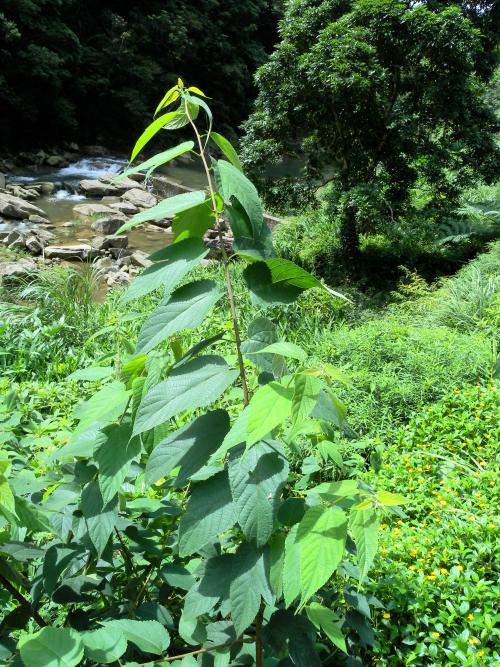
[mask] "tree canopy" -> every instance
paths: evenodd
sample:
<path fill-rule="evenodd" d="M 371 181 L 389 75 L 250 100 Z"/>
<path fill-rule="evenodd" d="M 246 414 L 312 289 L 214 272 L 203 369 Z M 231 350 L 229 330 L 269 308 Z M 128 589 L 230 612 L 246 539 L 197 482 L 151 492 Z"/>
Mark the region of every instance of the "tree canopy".
<path fill-rule="evenodd" d="M 246 124 L 245 155 L 246 163 L 258 165 L 296 155 L 305 159 L 304 173 L 316 182 L 327 177 L 335 182 L 339 196 L 336 210 L 341 216 L 345 243 L 355 250 L 358 232 L 372 228 L 378 211 L 394 220 L 408 205 L 410 189 L 419 181 L 427 187 L 430 207 L 449 210 L 461 188 L 477 174 L 491 179 L 498 171 L 499 163 L 494 141 L 496 119 L 484 100 L 484 83 L 491 74 L 495 62 L 491 16 L 485 6 L 482 10 L 460 7 L 455 3 L 410 3 L 392 0 L 297 0 L 288 4 L 280 28 L 281 41 L 267 63 L 256 74 L 259 91 L 254 112 Z"/>

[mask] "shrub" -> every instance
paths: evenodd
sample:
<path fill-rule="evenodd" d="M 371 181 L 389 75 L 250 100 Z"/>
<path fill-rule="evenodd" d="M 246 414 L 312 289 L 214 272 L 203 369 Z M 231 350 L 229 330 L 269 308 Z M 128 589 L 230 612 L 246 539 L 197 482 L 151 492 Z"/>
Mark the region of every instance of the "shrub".
<path fill-rule="evenodd" d="M 378 475 L 368 474 L 366 480 L 403 493 L 412 501 L 404 507 L 407 517 L 382 524 L 380 557 L 368 589 L 383 603 L 384 609 L 376 613 L 376 640 L 372 658 L 379 666 L 428 665 L 439 667 L 457 665 L 472 667 L 497 664 L 500 659 L 498 651 L 498 629 L 495 610 L 500 591 L 495 570 L 495 549 L 499 509 L 495 463 L 500 432 L 498 418 L 500 407 L 500 393 L 495 385 L 465 385 L 451 390 L 439 401 L 414 414 L 409 424 L 389 437 L 383 456 L 384 463 Z"/>

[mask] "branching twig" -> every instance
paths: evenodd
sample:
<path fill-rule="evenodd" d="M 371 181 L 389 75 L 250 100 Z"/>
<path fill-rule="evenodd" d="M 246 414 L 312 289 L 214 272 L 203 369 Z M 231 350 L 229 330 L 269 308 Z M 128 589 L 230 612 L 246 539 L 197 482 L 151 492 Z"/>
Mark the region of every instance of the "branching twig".
<path fill-rule="evenodd" d="M 0 582 L 12 596 L 14 598 L 18 601 L 21 606 L 29 610 L 30 615 L 37 623 L 41 627 L 46 627 L 47 624 L 37 611 L 33 607 L 30 601 L 26 598 L 2 575 L 0 575 Z"/>

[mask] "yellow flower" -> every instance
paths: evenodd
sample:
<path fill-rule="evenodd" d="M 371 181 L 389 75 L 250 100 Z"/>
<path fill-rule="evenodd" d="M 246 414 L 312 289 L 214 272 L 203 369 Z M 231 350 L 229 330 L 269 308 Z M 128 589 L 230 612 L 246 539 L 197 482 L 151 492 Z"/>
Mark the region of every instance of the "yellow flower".
<path fill-rule="evenodd" d="M 456 566 L 459 571 L 462 572 L 464 570 L 464 566 L 462 565 L 458 565 Z"/>
<path fill-rule="evenodd" d="M 467 618 L 469 619 L 467 620 L 472 620 L 474 619 L 474 615 L 473 614 L 469 614 Z"/>
<path fill-rule="evenodd" d="M 440 637 L 440 633 L 436 631 L 431 633 L 434 638 L 438 638 Z"/>
<path fill-rule="evenodd" d="M 408 569 L 413 570 L 417 569 L 416 568 L 416 566 L 412 565 L 410 565 Z"/>
<path fill-rule="evenodd" d="M 477 655 L 481 657 L 485 655 L 485 651 L 483 650 L 479 650 L 481 651 L 478 651 Z"/>
<path fill-rule="evenodd" d="M 384 619 L 390 619 L 391 617 L 392 616 L 388 613 L 384 613 L 383 616 Z"/>
<path fill-rule="evenodd" d="M 476 638 L 471 638 L 470 640 L 469 638 L 469 643 L 474 646 L 475 644 L 476 646 L 479 642 L 480 641 Z"/>
<path fill-rule="evenodd" d="M 440 571 L 441 574 L 448 574 L 448 569 L 445 568 L 441 568 Z"/>

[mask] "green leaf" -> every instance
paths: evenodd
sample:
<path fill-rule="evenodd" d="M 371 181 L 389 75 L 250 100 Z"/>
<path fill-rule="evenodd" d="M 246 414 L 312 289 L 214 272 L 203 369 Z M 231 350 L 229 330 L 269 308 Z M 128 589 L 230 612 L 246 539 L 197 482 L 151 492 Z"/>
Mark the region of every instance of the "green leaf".
<path fill-rule="evenodd" d="M 147 294 L 161 287 L 165 289 L 165 297 L 169 295 L 180 280 L 206 256 L 208 252 L 200 238 L 189 238 L 164 248 L 158 262 L 147 268 L 133 281 L 122 299 L 127 302 Z"/>
<path fill-rule="evenodd" d="M 7 479 L 2 475 L 0 475 L 0 513 L 3 509 L 15 517 L 15 499 L 9 483 Z"/>
<path fill-rule="evenodd" d="M 377 513 L 375 509 L 359 510 L 351 509 L 349 520 L 349 527 L 356 546 L 357 559 L 360 572 L 359 577 L 359 583 L 361 584 L 365 578 L 374 560 L 377 551 L 379 523 Z"/>
<path fill-rule="evenodd" d="M 311 414 L 311 417 L 334 423 L 339 428 L 343 428 L 347 411 L 346 406 L 329 390 L 327 391 L 321 391 L 319 396 L 318 401 Z"/>
<path fill-rule="evenodd" d="M 258 305 L 267 306 L 278 304 L 286 305 L 293 302 L 305 290 L 316 287 L 324 287 L 322 283 L 310 273 L 288 260 L 276 258 L 271 258 L 263 261 L 258 261 L 248 266 L 244 272 L 244 278 L 251 293 L 253 302 Z"/>
<path fill-rule="evenodd" d="M 192 329 L 200 325 L 208 312 L 223 295 L 217 283 L 211 280 L 199 280 L 183 286 L 174 291 L 169 298 L 156 308 L 143 325 L 139 334 L 137 349 L 137 353 L 145 354 L 172 335 L 184 329 Z"/>
<path fill-rule="evenodd" d="M 341 630 L 339 622 L 335 614 L 332 610 L 327 608 L 316 602 L 313 602 L 305 608 L 308 617 L 315 626 L 323 631 L 333 644 L 343 652 L 347 654 L 345 638 Z"/>
<path fill-rule="evenodd" d="M 283 386 L 277 382 L 270 382 L 257 390 L 253 396 L 248 407 L 247 442 L 249 446 L 260 440 L 270 433 L 273 429 L 284 422 L 290 416 L 292 404 L 293 389 Z"/>
<path fill-rule="evenodd" d="M 219 448 L 229 429 L 229 416 L 225 410 L 217 410 L 202 415 L 187 425 L 173 433 L 159 443 L 152 452 L 146 465 L 145 476 L 147 484 L 153 484 L 175 468 L 180 467 L 176 480 L 177 485 L 185 484 L 189 478 L 206 464 L 211 454 Z"/>
<path fill-rule="evenodd" d="M 230 430 L 225 437 L 220 447 L 211 457 L 208 464 L 214 464 L 225 456 L 228 451 L 234 447 L 246 441 L 247 426 L 248 420 L 248 408 L 245 408 L 238 416 Z"/>
<path fill-rule="evenodd" d="M 231 610 L 231 616 L 235 629 L 238 638 L 254 620 L 259 610 L 261 595 L 268 596 L 269 584 L 265 570 L 263 551 L 243 542 L 239 547 L 233 560 L 230 588 L 229 594 Z"/>
<path fill-rule="evenodd" d="M 137 435 L 165 422 L 183 410 L 205 407 L 216 401 L 226 388 L 234 382 L 238 375 L 238 371 L 228 367 L 224 359 L 215 355 L 205 355 L 194 359 L 173 370 L 167 379 L 149 391 L 139 406 L 136 417 L 133 434 Z"/>
<path fill-rule="evenodd" d="M 106 430 L 107 440 L 100 446 L 95 455 L 99 468 L 99 486 L 104 504 L 112 500 L 120 489 L 126 477 L 133 459 L 139 456 L 141 449 L 140 439 L 131 437 L 131 427 L 128 423 L 111 427 Z"/>
<path fill-rule="evenodd" d="M 257 547 L 265 545 L 271 536 L 280 496 L 281 490 L 288 478 L 288 462 L 281 448 L 278 443 L 259 442 L 245 453 L 233 451 L 229 461 L 228 470 L 230 486 L 238 522 L 247 540 L 255 543 Z"/>
<path fill-rule="evenodd" d="M 49 461 L 59 460 L 65 458 L 76 458 L 74 457 L 90 458 L 93 456 L 95 449 L 105 442 L 106 436 L 99 424 L 94 424 L 83 431 L 73 435 L 65 445 L 51 455 Z"/>
<path fill-rule="evenodd" d="M 251 322 L 248 327 L 248 338 L 243 342 L 241 347 L 243 354 L 247 355 L 253 363 L 264 371 L 273 372 L 273 362 L 275 358 L 273 354 L 259 354 L 260 351 L 277 341 L 277 335 L 276 328 L 272 321 L 264 317 L 258 317 Z"/>
<path fill-rule="evenodd" d="M 177 100 L 180 96 L 180 92 L 177 85 L 175 85 L 168 90 L 158 105 L 155 111 L 154 116 L 156 116 L 159 111 L 163 108 L 168 106 Z"/>
<path fill-rule="evenodd" d="M 209 542 L 213 542 L 217 535 L 231 528 L 236 523 L 236 516 L 226 471 L 222 471 L 204 482 L 197 484 L 190 495 L 186 511 L 181 519 L 179 527 L 179 552 L 181 556 L 189 555 L 199 550 Z"/>
<path fill-rule="evenodd" d="M 324 497 L 328 499 L 335 499 L 347 497 L 353 497 L 359 493 L 359 483 L 357 480 L 349 479 L 336 482 L 326 482 L 307 490 L 307 494 L 316 494 Z"/>
<path fill-rule="evenodd" d="M 241 171 L 243 171 L 242 166 L 240 160 L 236 151 L 230 142 L 223 136 L 216 132 L 212 131 L 210 137 L 223 153 L 227 159 L 231 162 L 232 165 Z"/>
<path fill-rule="evenodd" d="M 328 581 L 343 557 L 347 532 L 347 520 L 343 510 L 317 505 L 309 508 L 298 526 L 297 539 L 300 545 L 300 568 L 301 606 Z"/>
<path fill-rule="evenodd" d="M 193 191 L 179 194 L 161 201 L 153 207 L 144 210 L 136 214 L 120 227 L 116 234 L 119 235 L 128 230 L 140 224 L 153 220 L 160 220 L 166 218 L 171 218 L 180 212 L 189 209 L 198 205 L 205 201 L 207 195 L 202 191 Z"/>
<path fill-rule="evenodd" d="M 68 628 L 45 627 L 35 634 L 22 636 L 19 641 L 18 646 L 25 667 L 70 667 L 74 667 L 79 664 L 83 657 L 84 651 L 84 645 L 78 633 L 72 629 Z"/>
<path fill-rule="evenodd" d="M 206 201 L 196 206 L 176 214 L 172 223 L 172 230 L 174 234 L 176 243 L 186 238 L 203 238 L 207 230 L 214 225 L 215 219 L 215 215 L 209 200 Z"/>
<path fill-rule="evenodd" d="M 127 170 L 114 179 L 118 182 L 124 178 L 136 173 L 143 171 L 147 171 L 147 176 L 155 169 L 164 164 L 187 152 L 191 151 L 194 147 L 194 141 L 186 141 L 175 147 L 169 149 L 156 155 L 134 167 Z"/>
<path fill-rule="evenodd" d="M 300 565 L 300 544 L 297 538 L 299 524 L 294 524 L 285 539 L 285 551 L 283 571 L 283 593 L 286 607 L 288 608 L 300 594 L 301 590 Z"/>
<path fill-rule="evenodd" d="M 170 643 L 170 637 L 168 631 L 157 621 L 153 620 L 141 621 L 125 619 L 119 619 L 106 622 L 102 626 L 107 629 L 117 629 L 122 632 L 125 638 L 134 644 L 143 652 L 159 655 L 166 651 Z"/>
<path fill-rule="evenodd" d="M 295 377 L 295 383 L 291 409 L 292 423 L 292 432 L 289 437 L 292 437 L 293 433 L 300 428 L 311 413 L 317 402 L 322 385 L 320 380 L 312 375 L 302 373 L 298 373 Z"/>
<path fill-rule="evenodd" d="M 377 501 L 382 505 L 387 506 L 397 506 L 408 503 L 410 500 L 399 494 L 385 491 L 377 492 L 376 497 Z"/>
<path fill-rule="evenodd" d="M 285 541 L 286 537 L 284 533 L 276 533 L 271 539 L 269 547 L 270 573 L 269 571 L 270 584 L 273 592 L 278 601 L 282 597 L 283 591 L 283 575 L 285 551 Z"/>
<path fill-rule="evenodd" d="M 251 181 L 237 168 L 225 160 L 218 160 L 217 165 L 217 175 L 220 182 L 220 193 L 226 202 L 232 204 L 226 207 L 226 214 L 233 233 L 233 245 L 236 252 L 257 258 L 272 257 L 274 253 L 271 232 L 264 219 L 262 205 L 257 190 Z"/>
<path fill-rule="evenodd" d="M 85 656 L 91 660 L 100 664 L 108 664 L 117 661 L 125 652 L 127 648 L 127 641 L 121 629 L 117 627 L 105 627 L 95 630 L 82 633 L 81 637 L 85 647 Z"/>
<path fill-rule="evenodd" d="M 84 522 L 89 538 L 95 548 L 98 556 L 102 554 L 115 527 L 117 519 L 117 508 L 118 506 L 116 498 L 105 504 L 102 498 L 98 483 L 94 481 L 86 485 L 82 491 L 80 507 L 83 517 L 82 521 Z"/>
<path fill-rule="evenodd" d="M 81 420 L 78 426 L 75 430 L 75 434 L 79 434 L 85 431 L 90 427 L 98 424 L 104 426 L 114 421 L 122 415 L 128 403 L 129 397 L 129 393 L 123 383 L 119 382 L 113 382 L 106 385 L 96 393 L 92 395 L 88 401 L 78 404 L 74 411 L 74 418 Z"/>
<path fill-rule="evenodd" d="M 277 354 L 288 358 L 292 358 L 302 362 L 306 360 L 308 355 L 303 349 L 296 344 L 284 341 L 278 341 L 266 346 L 259 350 L 262 354 Z"/>
<path fill-rule="evenodd" d="M 95 381 L 108 378 L 113 375 L 114 371 L 113 367 L 92 366 L 90 367 L 78 370 L 66 377 L 67 380 Z"/>
<path fill-rule="evenodd" d="M 149 125 L 140 136 L 136 142 L 131 155 L 130 161 L 131 163 L 144 147 L 157 133 L 160 130 L 164 127 L 168 127 L 179 113 L 175 111 L 163 115 L 158 118 Z"/>

